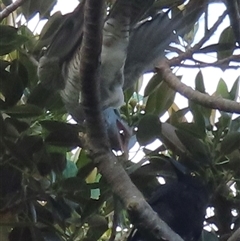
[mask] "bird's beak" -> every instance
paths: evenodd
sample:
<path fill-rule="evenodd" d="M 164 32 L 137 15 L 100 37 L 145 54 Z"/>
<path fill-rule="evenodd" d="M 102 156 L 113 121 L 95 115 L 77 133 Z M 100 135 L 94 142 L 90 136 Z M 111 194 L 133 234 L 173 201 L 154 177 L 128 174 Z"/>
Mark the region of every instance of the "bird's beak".
<path fill-rule="evenodd" d="M 127 153 L 129 148 L 129 141 L 132 135 L 132 128 L 126 123 L 121 119 L 117 119 L 116 124 L 119 131 L 119 139 L 121 150 L 122 152 Z"/>
<path fill-rule="evenodd" d="M 129 140 L 132 135 L 132 128 L 128 126 L 128 124 L 121 119 L 120 115 L 118 110 L 111 107 L 108 108 L 103 111 L 104 115 L 107 131 L 111 146 L 112 149 L 116 151 L 120 151 L 126 153 L 127 153 Z"/>

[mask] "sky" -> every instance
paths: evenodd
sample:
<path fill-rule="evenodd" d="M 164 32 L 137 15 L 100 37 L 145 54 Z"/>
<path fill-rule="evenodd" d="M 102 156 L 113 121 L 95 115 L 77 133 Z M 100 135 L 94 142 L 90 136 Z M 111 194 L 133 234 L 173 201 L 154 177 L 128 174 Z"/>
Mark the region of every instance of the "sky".
<path fill-rule="evenodd" d="M 58 2 L 55 7 L 54 6 L 53 12 L 60 11 L 64 14 L 65 14 L 74 10 L 77 5 L 78 5 L 79 1 L 77 0 L 67 0 L 69 1 L 63 0 L 58 0 Z"/>

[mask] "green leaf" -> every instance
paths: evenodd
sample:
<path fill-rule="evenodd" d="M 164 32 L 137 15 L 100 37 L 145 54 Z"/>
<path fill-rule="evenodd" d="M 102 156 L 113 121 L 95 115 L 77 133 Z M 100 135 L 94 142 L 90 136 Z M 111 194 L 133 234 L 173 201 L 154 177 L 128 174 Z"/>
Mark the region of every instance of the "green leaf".
<path fill-rule="evenodd" d="M 74 148 L 82 145 L 78 136 L 78 132 L 72 131 L 70 132 L 65 129 L 66 130 L 57 130 L 49 133 L 45 139 L 45 141 L 48 145 L 52 145 L 69 148 L 70 150 Z"/>
<path fill-rule="evenodd" d="M 156 90 L 162 81 L 162 78 L 160 74 L 155 74 L 149 81 L 144 91 L 144 97 L 148 96 L 154 92 L 155 90 L 156 92 Z"/>
<path fill-rule="evenodd" d="M 78 125 L 72 124 L 67 123 L 59 121 L 51 121 L 47 120 L 45 121 L 40 121 L 41 126 L 48 131 L 48 133 L 45 139 L 45 140 L 48 145 L 52 145 L 56 146 L 65 147 L 71 150 L 76 147 L 82 145 L 80 140 L 79 137 L 79 132 L 80 130 Z"/>
<path fill-rule="evenodd" d="M 161 141 L 170 149 L 174 152 L 178 154 L 181 154 L 186 152 L 186 148 L 185 147 L 178 137 L 176 133 L 177 128 L 168 123 L 162 123 L 160 137 Z"/>
<path fill-rule="evenodd" d="M 198 131 L 199 133 L 199 129 L 202 134 L 203 136 L 205 133 L 205 126 L 206 128 L 205 123 L 204 117 L 203 115 L 201 106 L 193 102 L 189 101 L 189 106 L 192 113 L 194 117 L 194 121 L 196 124 L 197 129 L 198 127 Z"/>
<path fill-rule="evenodd" d="M 154 113 L 156 104 L 157 93 L 155 92 L 151 94 L 147 99 L 145 110 L 146 113 L 151 114 L 149 113 Z"/>
<path fill-rule="evenodd" d="M 2 114 L 0 114 L 0 122 L 1 130 L 0 135 L 1 139 L 0 137 L 1 140 L 6 133 L 6 131 L 5 120 L 3 118 Z"/>
<path fill-rule="evenodd" d="M 51 161 L 51 159 L 48 152 L 47 153 L 45 146 L 44 148 L 34 155 L 34 163 L 38 164 L 37 165 L 37 168 L 41 176 L 45 176 L 50 174 L 52 170 Z"/>
<path fill-rule="evenodd" d="M 26 121 L 21 121 L 15 118 L 6 118 L 5 121 L 5 123 L 9 124 L 13 126 L 17 129 L 17 131 L 21 133 L 22 132 L 26 131 L 30 126 L 29 125 Z M 1 127 L 1 123 L 0 125 Z"/>
<path fill-rule="evenodd" d="M 221 132 L 229 127 L 231 123 L 231 114 L 225 113 L 226 112 L 221 112 L 221 115 L 218 122 L 216 124 L 217 129 L 221 131 L 219 132 Z"/>
<path fill-rule="evenodd" d="M 37 41 L 37 39 L 33 32 L 25 25 L 23 25 L 19 27 L 18 32 L 20 35 L 25 37 L 29 40 L 25 42 L 24 46 L 26 50 L 26 52 L 30 52 L 32 53 L 34 48 L 35 48 Z"/>
<path fill-rule="evenodd" d="M 92 162 L 92 161 L 89 156 L 83 148 L 80 153 L 79 157 L 76 164 L 78 168 L 79 169 L 80 169 L 86 165 Z"/>
<path fill-rule="evenodd" d="M 232 55 L 236 42 L 235 44 L 236 39 L 231 26 L 230 26 L 223 30 L 223 31 L 220 36 L 219 43 L 220 44 L 224 44 L 222 43 L 229 44 L 230 44 L 229 48 L 222 51 L 218 51 L 217 53 L 217 57 L 219 61 L 220 60 L 228 57 Z"/>
<path fill-rule="evenodd" d="M 237 117 L 237 118 L 231 121 L 230 125 L 229 132 L 240 132 L 240 117 Z"/>
<path fill-rule="evenodd" d="M 59 146 L 69 148 L 71 149 L 78 146 L 82 146 L 79 137 L 79 131 L 78 125 L 57 121 L 52 121 L 46 120 L 40 122 L 41 126 L 49 132 L 45 139 L 46 143 L 50 144 L 51 145 Z"/>
<path fill-rule="evenodd" d="M 176 125 L 181 122 L 185 120 L 185 115 L 189 112 L 189 108 L 187 106 L 186 108 L 180 109 L 176 111 L 174 110 L 172 110 L 172 112 L 169 118 L 170 119 L 170 123 L 174 125 Z"/>
<path fill-rule="evenodd" d="M 36 117 L 42 115 L 43 113 L 42 109 L 41 109 L 36 106 L 28 104 L 24 105 L 15 106 L 6 110 L 5 113 L 13 117 L 20 118 L 25 118 Z"/>
<path fill-rule="evenodd" d="M 22 241 L 28 240 L 41 241 L 46 241 L 43 236 L 39 228 L 35 227 L 36 226 L 28 227 L 23 227 L 19 226 L 21 227 L 14 227 L 11 231 L 9 235 L 9 241 L 17 241 L 15 240 Z"/>
<path fill-rule="evenodd" d="M 127 104 L 128 102 L 132 97 L 135 91 L 134 87 L 130 87 L 132 88 L 128 88 L 125 92 L 124 90 L 124 99 Z"/>
<path fill-rule="evenodd" d="M 238 132 L 234 133 L 230 133 L 225 136 L 221 144 L 221 150 L 224 154 L 228 154 L 232 152 L 240 147 L 240 133 Z"/>
<path fill-rule="evenodd" d="M 218 95 L 219 95 L 224 98 L 229 99 L 230 97 L 228 90 L 228 89 L 227 85 L 223 79 L 220 79 L 217 86 L 216 93 Z"/>
<path fill-rule="evenodd" d="M 141 145 L 145 145 L 149 144 L 159 137 L 159 134 L 161 130 L 161 124 L 159 120 L 158 116 L 150 114 L 149 114 L 145 116 L 140 120 L 138 127 L 137 135 L 137 139 L 140 144 Z"/>
<path fill-rule="evenodd" d="M 25 88 L 26 84 L 28 81 L 27 74 L 26 70 L 23 65 L 16 60 L 15 60 L 11 63 L 9 71 L 3 70 L 0 73 L 0 90 L 4 96 L 5 98 L 5 106 L 7 107 L 15 105 L 20 99 L 22 97 L 24 88 Z"/>
<path fill-rule="evenodd" d="M 236 101 L 239 95 L 239 81 L 240 83 L 239 79 L 240 81 L 239 76 L 234 83 L 229 93 L 230 97 L 230 100 Z"/>
<path fill-rule="evenodd" d="M 61 188 L 63 192 L 72 192 L 72 193 L 76 192 L 80 192 L 81 190 L 86 189 L 89 191 L 89 197 L 90 195 L 90 189 L 89 187 L 81 178 L 77 177 L 71 177 L 66 179 L 61 182 Z"/>
<path fill-rule="evenodd" d="M 61 98 L 58 92 L 55 92 L 51 90 L 48 90 L 41 85 L 43 84 L 40 83 L 32 90 L 28 98 L 27 103 L 35 105 L 41 108 L 45 108 L 56 113 L 62 114 L 66 113 L 66 110 Z"/>
<path fill-rule="evenodd" d="M 184 145 L 186 148 L 196 160 L 204 164 L 208 164 L 211 163 L 211 154 L 208 149 L 206 145 L 200 140 L 193 135 L 190 134 L 185 131 L 181 130 L 176 130 L 176 133 L 180 140 Z"/>
<path fill-rule="evenodd" d="M 0 120 L 1 132 L 2 138 L 4 135 L 7 139 L 16 140 L 19 136 L 20 135 L 16 127 L 11 123 L 8 121 L 12 118 L 6 118 L 4 121 L 1 117 Z"/>
<path fill-rule="evenodd" d="M 199 22 L 196 22 L 194 26 L 188 33 L 184 35 L 184 40 L 188 43 L 189 47 L 191 45 L 195 38 L 195 36 L 199 28 Z"/>
<path fill-rule="evenodd" d="M 5 103 L 7 107 L 12 106 L 16 104 L 19 101 L 23 94 L 23 92 L 28 82 L 28 76 L 27 71 L 23 65 L 17 60 L 15 59 L 11 64 L 9 70 L 9 72 L 4 70 L 1 74 L 0 81 L 1 86 L 0 88 L 2 92 L 2 93 L 5 97 Z"/>
<path fill-rule="evenodd" d="M 52 168 L 55 173 L 62 173 L 66 168 L 67 164 L 66 155 L 65 153 L 55 152 L 51 153 L 50 154 L 51 164 Z"/>
<path fill-rule="evenodd" d="M 102 205 L 102 204 L 106 202 L 105 198 L 100 196 L 100 198 L 98 200 L 94 199 L 89 199 L 86 204 L 86 205 L 83 209 L 82 213 L 81 214 L 82 219 L 84 219 L 97 213 L 100 208 Z"/>
<path fill-rule="evenodd" d="M 57 221 L 61 223 L 62 222 L 67 221 L 65 220 L 71 217 L 72 210 L 71 206 L 66 203 L 65 199 L 61 197 L 57 197 L 53 198 L 54 197 L 49 197 L 48 201 L 51 206 L 51 210 L 53 214 L 53 215 L 57 220 Z"/>
<path fill-rule="evenodd" d="M 41 108 L 43 108 L 47 106 L 47 104 L 46 104 L 49 98 L 54 94 L 53 91 L 49 90 L 48 90 L 45 88 L 40 84 L 36 86 L 35 87 L 31 92 L 31 93 L 28 98 L 27 102 L 28 104 L 32 104 L 37 106 Z"/>
<path fill-rule="evenodd" d="M 240 151 L 237 149 L 226 155 L 229 161 L 228 166 L 230 167 L 228 168 L 235 172 L 238 173 L 238 171 L 240 164 Z"/>
<path fill-rule="evenodd" d="M 0 56 L 5 55 L 17 49 L 24 43 L 28 40 L 28 38 L 24 36 L 18 35 L 17 30 L 17 29 L 11 26 L 1 25 L 0 26 L 0 31 L 1 35 L 0 42 Z"/>
<path fill-rule="evenodd" d="M 23 149 L 26 154 L 27 152 L 28 156 L 30 156 L 39 151 L 43 148 L 43 140 L 41 136 L 37 135 L 23 135 L 25 136 L 21 136 L 21 138 L 19 138 L 17 143 L 19 147 Z"/>
<path fill-rule="evenodd" d="M 5 165 L 1 164 L 0 173 L 1 178 L 0 189 L 1 201 L 1 205 L 3 205 L 3 200 L 7 195 L 12 194 L 15 196 L 17 191 L 18 193 L 22 188 L 22 172 L 19 168 L 19 161 L 16 169 L 16 162 L 9 162 L 9 158 L 7 157 L 8 160 L 2 160 L 6 162 L 3 164 Z M 7 203 L 9 203 L 9 199 L 6 199 L 6 206 L 8 205 Z M 1 215 L 1 220 L 2 218 L 2 213 Z M 11 199 L 10 195 L 9 198 Z"/>
<path fill-rule="evenodd" d="M 92 240 L 96 241 L 99 240 L 104 233 L 105 232 L 108 230 L 108 223 L 105 217 L 99 215 L 95 215 L 88 218 L 87 222 L 90 228 L 89 229 L 86 236 L 83 240 L 83 241 Z"/>
<path fill-rule="evenodd" d="M 202 71 L 199 71 L 195 79 L 195 86 L 196 90 L 202 93 L 205 93 L 205 88 L 203 78 Z"/>
<path fill-rule="evenodd" d="M 24 149 L 17 144 L 13 142 L 8 140 L 4 140 L 4 144 L 11 156 L 15 158 L 15 159 L 20 161 L 20 163 L 22 163 L 28 167 L 31 167 L 33 164 L 31 159 Z"/>
<path fill-rule="evenodd" d="M 160 116 L 164 114 L 170 107 L 173 103 L 175 96 L 176 92 L 173 90 L 163 81 L 160 84 L 156 91 L 153 92 L 148 98 L 145 109 L 146 113 L 153 113 Z"/>
<path fill-rule="evenodd" d="M 28 74 L 27 70 L 23 64 L 17 59 L 13 60 L 15 61 L 12 61 L 10 68 L 10 72 L 14 74 L 13 75 L 16 77 L 19 77 L 19 80 L 21 84 L 24 88 L 28 85 Z"/>
<path fill-rule="evenodd" d="M 88 184 L 80 178 L 78 177 L 71 177 L 69 178 L 68 178 L 59 183 L 59 187 L 61 191 L 62 195 L 63 193 L 68 199 L 79 203 L 89 201 L 91 197 L 91 190 L 96 188 L 96 184 L 93 186 L 92 184 Z"/>
<path fill-rule="evenodd" d="M 32 87 L 36 85 L 38 81 L 37 71 L 37 67 L 33 62 L 30 55 L 24 54 L 23 52 L 19 52 L 19 60 L 24 67 L 26 68 L 28 77 L 28 86 L 32 88 Z"/>
<path fill-rule="evenodd" d="M 44 238 L 44 241 L 63 241 L 62 237 L 61 239 L 60 237 L 56 232 L 56 230 L 49 230 L 45 229 L 41 231 Z"/>

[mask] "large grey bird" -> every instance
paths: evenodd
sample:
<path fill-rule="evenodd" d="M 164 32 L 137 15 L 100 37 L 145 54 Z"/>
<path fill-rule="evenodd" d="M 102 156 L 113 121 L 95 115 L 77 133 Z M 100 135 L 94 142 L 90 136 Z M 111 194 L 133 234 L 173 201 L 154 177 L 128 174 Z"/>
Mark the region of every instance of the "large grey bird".
<path fill-rule="evenodd" d="M 123 104 L 124 100 L 123 91 L 132 86 L 144 72 L 151 70 L 158 59 L 163 58 L 165 48 L 171 43 L 176 36 L 173 32 L 174 26 L 169 27 L 170 20 L 167 14 L 158 14 L 151 19 L 139 23 L 145 13 L 154 2 L 154 0 L 117 0 L 106 19 L 103 29 L 103 41 L 101 57 L 101 82 L 100 86 L 101 102 L 111 144 L 114 149 L 122 149 L 124 144 L 119 133 L 119 129 L 127 134 L 128 128 L 126 124 L 120 120 L 117 109 Z M 81 58 L 80 53 L 83 30 L 83 16 L 85 0 L 82 0 L 76 9 L 71 13 L 66 16 L 65 20 L 54 37 L 44 56 L 40 59 L 38 73 L 40 80 L 45 87 L 54 90 L 59 90 L 62 98 L 67 110 L 77 122 L 82 123 L 84 118 L 81 102 L 81 82 L 79 75 Z"/>

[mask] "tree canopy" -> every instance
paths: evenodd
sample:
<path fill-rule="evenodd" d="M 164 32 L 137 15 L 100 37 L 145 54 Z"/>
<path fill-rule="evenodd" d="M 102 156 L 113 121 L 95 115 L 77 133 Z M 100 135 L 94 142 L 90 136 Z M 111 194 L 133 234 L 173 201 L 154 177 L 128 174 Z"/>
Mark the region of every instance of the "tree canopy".
<path fill-rule="evenodd" d="M 131 129 L 129 136 L 121 136 L 129 146 L 124 152 L 102 151 L 107 137 L 93 138 L 101 132 L 98 116 L 86 117 L 90 122 L 87 126 L 74 122 L 66 109 L 59 92 L 44 88 L 39 82 L 38 71 L 39 60 L 61 27 L 71 15 L 63 15 L 59 12 L 51 13 L 57 0 L 0 0 L 0 7 L 0 183 L 0 240 L 18 241 L 27 240 L 38 241 L 85 240 L 126 240 L 133 223 L 136 227 L 148 230 L 151 236 L 154 227 L 148 219 L 151 215 L 141 194 L 148 200 L 158 185 L 160 180 L 170 181 L 176 178 L 176 173 L 168 161 L 169 157 L 177 160 L 203 181 L 208 187 L 210 197 L 201 240 L 212 241 L 218 240 L 238 241 L 240 236 L 240 110 L 239 98 L 240 62 L 240 0 L 213 1 L 205 0 L 173 0 L 169 1 L 155 0 L 141 18 L 142 23 L 157 16 L 162 9 L 169 18 L 169 26 L 165 23 L 163 35 L 168 36 L 170 45 L 165 43 L 165 39 L 161 37 L 167 58 L 161 57 L 152 70 L 153 75 L 146 84 L 145 78 L 141 78 L 132 86 L 124 86 L 124 104 L 120 109 L 121 117 Z M 116 1 L 106 0 L 103 14 L 100 10 L 100 1 L 86 0 L 96 6 L 88 13 L 96 28 L 86 30 L 94 38 L 96 49 L 101 38 L 97 31 L 101 32 L 100 18 L 106 16 Z M 47 20 L 40 34 L 29 28 L 28 23 L 38 13 L 40 20 Z M 213 23 L 209 9 L 217 4 L 221 5 L 225 9 Z M 216 69 L 221 72 L 213 93 L 209 93 L 205 86 L 213 80 Z M 99 58 L 98 52 L 86 53 L 86 64 Z M 154 216 L 152 221 L 164 228 L 159 229 L 163 237 L 169 230 Z M 178 93 L 188 99 L 185 108 L 180 104 Z M 95 87 L 85 81 L 82 90 L 91 101 L 92 96 L 87 96 L 84 90 Z M 166 237 L 170 240 L 177 240 L 173 232 Z M 210 40 L 218 32 L 220 37 L 214 42 Z M 61 54 L 68 51 L 68 46 L 64 44 Z M 222 28 L 224 19 L 230 22 Z M 148 36 L 147 30 L 139 38 Z M 135 1 L 140 7 L 142 1 Z"/>

